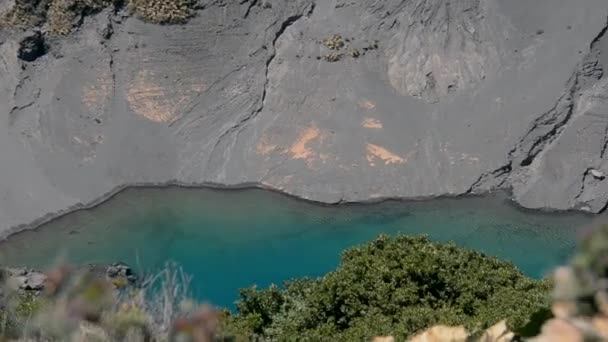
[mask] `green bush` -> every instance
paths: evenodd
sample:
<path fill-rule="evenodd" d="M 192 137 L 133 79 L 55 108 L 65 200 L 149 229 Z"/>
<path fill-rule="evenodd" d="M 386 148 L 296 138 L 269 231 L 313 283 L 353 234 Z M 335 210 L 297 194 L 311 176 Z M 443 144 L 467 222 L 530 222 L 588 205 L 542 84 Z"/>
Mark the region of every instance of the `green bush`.
<path fill-rule="evenodd" d="M 401 339 L 436 324 L 463 325 L 472 330 L 484 329 L 506 318 L 510 326 L 515 328 L 524 326 L 532 315 L 550 306 L 550 284 L 547 280 L 539 281 L 528 278 L 512 264 L 449 244 L 432 243 L 428 238 L 400 236 L 393 239 L 381 236 L 369 244 L 345 250 L 339 268 L 316 280 L 298 280 L 286 283 L 284 289 L 272 288 L 261 290 L 251 288 L 242 291 L 236 314 L 230 321 L 232 330 L 244 329 L 272 340 L 287 340 L 294 336 L 312 340 L 364 340 L 377 335 L 392 335 Z"/>

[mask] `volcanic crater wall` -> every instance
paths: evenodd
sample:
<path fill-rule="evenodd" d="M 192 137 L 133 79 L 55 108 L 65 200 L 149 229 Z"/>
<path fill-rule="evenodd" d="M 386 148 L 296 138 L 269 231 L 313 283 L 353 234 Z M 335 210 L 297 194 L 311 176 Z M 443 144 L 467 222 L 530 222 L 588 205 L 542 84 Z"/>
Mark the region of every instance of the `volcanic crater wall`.
<path fill-rule="evenodd" d="M 510 189 L 516 202 L 531 208 L 602 211 L 608 201 L 608 155 L 608 89 L 605 69 L 608 62 L 608 1 L 598 0 L 388 0 L 199 1 L 195 16 L 184 25 L 157 25 L 145 23 L 123 10 L 108 10 L 81 18 L 69 36 L 54 36 L 44 29 L 0 31 L 0 230 L 3 234 L 43 218 L 96 200 L 117 189 L 131 184 L 260 184 L 308 199 L 330 203 L 395 197 L 414 198 L 481 193 L 498 189 Z"/>

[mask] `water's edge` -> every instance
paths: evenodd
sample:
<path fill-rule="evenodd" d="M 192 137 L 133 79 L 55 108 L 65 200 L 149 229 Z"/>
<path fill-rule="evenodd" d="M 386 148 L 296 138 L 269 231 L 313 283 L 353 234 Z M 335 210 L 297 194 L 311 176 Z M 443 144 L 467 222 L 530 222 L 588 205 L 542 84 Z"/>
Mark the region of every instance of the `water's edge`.
<path fill-rule="evenodd" d="M 527 212 L 554 213 L 577 213 L 585 215 L 594 216 L 601 214 L 601 212 L 596 214 L 581 210 L 570 209 L 564 210 L 549 208 L 531 209 L 523 206 L 515 200 L 510 192 L 504 189 L 495 191 L 487 191 L 478 193 L 444 194 L 433 196 L 421 196 L 407 197 L 393 196 L 377 197 L 356 201 L 346 201 L 342 200 L 337 202 L 323 201 L 319 199 L 305 198 L 259 182 L 244 182 L 230 185 L 226 184 L 209 182 L 197 183 L 188 183 L 176 181 L 166 182 L 150 182 L 134 183 L 118 186 L 89 203 L 79 203 L 59 211 L 49 213 L 29 223 L 20 224 L 0 232 L 0 242 L 5 241 L 11 236 L 24 231 L 31 231 L 77 211 L 93 209 L 110 200 L 119 194 L 129 189 L 136 188 L 155 188 L 160 189 L 174 187 L 189 189 L 204 189 L 234 191 L 258 189 L 275 193 L 303 202 L 324 206 L 333 206 L 349 204 L 377 204 L 392 201 L 407 202 L 454 198 L 475 198 L 501 194 L 509 199 L 508 204 L 519 210 Z"/>
<path fill-rule="evenodd" d="M 168 261 L 175 262 L 193 277 L 192 287 L 197 300 L 208 300 L 223 306 L 231 306 L 239 289 L 255 284 L 264 287 L 296 278 L 321 276 L 338 266 L 343 250 L 369 242 L 380 234 L 417 236 L 424 235 L 434 242 L 450 243 L 513 263 L 525 274 L 539 279 L 572 256 L 582 228 L 607 217 L 573 212 L 550 213 L 523 209 L 509 199 L 508 193 L 495 191 L 492 195 L 443 196 L 431 200 L 377 199 L 361 202 L 322 203 L 299 198 L 257 184 L 243 184 L 231 187 L 208 185 L 204 187 L 169 184 L 155 186 L 143 185 L 118 189 L 101 200 L 68 212 L 32 229 L 21 230 L 0 243 L 0 264 L 42 270 L 61 263 L 79 265 L 124 262 L 135 267 L 142 274 L 153 274 L 163 269 Z"/>

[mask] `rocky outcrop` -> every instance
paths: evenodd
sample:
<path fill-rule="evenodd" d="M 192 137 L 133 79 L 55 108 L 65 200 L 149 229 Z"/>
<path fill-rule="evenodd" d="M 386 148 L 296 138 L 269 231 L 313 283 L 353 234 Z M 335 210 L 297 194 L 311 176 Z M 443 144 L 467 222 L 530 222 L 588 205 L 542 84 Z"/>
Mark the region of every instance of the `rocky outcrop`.
<path fill-rule="evenodd" d="M 419 0 L 401 2 L 398 8 L 386 9 L 377 4 L 373 11 L 379 11 L 400 28 L 387 42 L 388 74 L 391 85 L 402 94 L 419 97 L 429 102 L 436 102 L 450 93 L 479 86 L 485 78 L 495 74 L 500 66 L 501 43 L 506 37 L 506 26 L 502 31 L 492 29 L 493 22 L 497 17 L 490 1 L 478 0 L 451 1 L 446 0 Z"/>
<path fill-rule="evenodd" d="M 13 268 L 4 268 L 0 270 L 3 275 L 0 280 L 10 288 L 16 290 L 38 293 L 44 289 L 44 284 L 46 280 L 46 275 L 40 272 L 29 269 L 21 268 L 23 269 Z"/>
<path fill-rule="evenodd" d="M 81 18 L 69 36 L 56 38 L 41 28 L 44 49 L 35 51 L 36 44 L 27 43 L 32 32 L 0 31 L 0 230 L 2 235 L 56 214 L 91 203 L 125 186 L 137 184 L 237 185 L 256 184 L 320 202 L 360 201 L 390 197 L 417 198 L 511 189 L 517 202 L 529 208 L 602 210 L 608 201 L 608 182 L 590 171 L 608 173 L 605 161 L 606 131 L 606 86 L 608 3 L 602 0 L 565 1 L 556 7 L 553 1 L 455 0 L 273 1 L 198 1 L 195 16 L 185 25 L 149 25 L 121 10 L 109 9 Z M 344 38 L 340 47 L 324 43 L 337 36 Z"/>
<path fill-rule="evenodd" d="M 47 274 L 28 268 L 22 268 L 0 267 L 0 285 L 6 285 L 11 290 L 36 294 L 40 294 L 45 288 L 49 277 Z M 114 263 L 109 265 L 88 265 L 76 270 L 77 272 L 87 273 L 108 281 L 112 285 L 117 288 L 121 288 L 137 286 L 139 279 L 131 267 L 123 263 Z"/>
<path fill-rule="evenodd" d="M 130 266 L 124 263 L 114 263 L 109 265 L 97 265 L 95 264 L 84 267 L 87 272 L 97 275 L 101 277 L 117 287 L 122 288 L 129 286 L 137 286 L 139 280 L 137 275 Z"/>
<path fill-rule="evenodd" d="M 603 164 L 606 135 L 608 131 L 608 80 L 603 77 L 608 51 L 608 40 L 604 37 L 608 28 L 608 19 L 606 24 L 592 41 L 587 52 L 566 84 L 566 88 L 552 108 L 535 119 L 527 132 L 509 153 L 507 159 L 508 163 L 490 174 L 488 179 L 481 178 L 471 189 L 484 189 L 509 186 L 513 191 L 514 198 L 521 204 L 530 208 L 577 209 L 593 212 L 601 212 L 608 203 L 608 183 L 604 183 Z M 495 183 L 498 177 L 501 182 Z"/>

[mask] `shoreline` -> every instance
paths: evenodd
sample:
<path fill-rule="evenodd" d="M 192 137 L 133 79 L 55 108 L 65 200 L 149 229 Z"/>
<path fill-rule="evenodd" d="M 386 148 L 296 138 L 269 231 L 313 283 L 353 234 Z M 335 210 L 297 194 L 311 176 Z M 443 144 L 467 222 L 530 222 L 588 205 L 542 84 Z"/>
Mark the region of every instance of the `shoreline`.
<path fill-rule="evenodd" d="M 101 205 L 127 190 L 137 188 L 144 188 L 161 189 L 173 187 L 187 189 L 205 189 L 223 191 L 259 190 L 272 192 L 296 200 L 319 206 L 373 205 L 388 202 L 411 202 L 428 201 L 442 199 L 452 199 L 494 196 L 503 196 L 507 204 L 520 211 L 549 214 L 576 214 L 587 215 L 591 217 L 599 217 L 604 211 L 597 213 L 588 212 L 583 210 L 570 209 L 564 210 L 549 208 L 527 208 L 515 201 L 511 193 L 504 189 L 479 193 L 445 194 L 433 196 L 405 197 L 394 196 L 372 197 L 362 200 L 348 201 L 342 199 L 334 202 L 318 200 L 302 197 L 262 183 L 254 182 L 247 182 L 230 185 L 210 182 L 198 183 L 187 183 L 175 181 L 160 183 L 136 183 L 119 186 L 88 203 L 80 203 L 60 211 L 49 213 L 31 222 L 14 226 L 0 232 L 0 242 L 4 242 L 12 236 L 25 231 L 34 231 L 47 224 L 63 217 L 82 210 L 91 210 Z"/>

